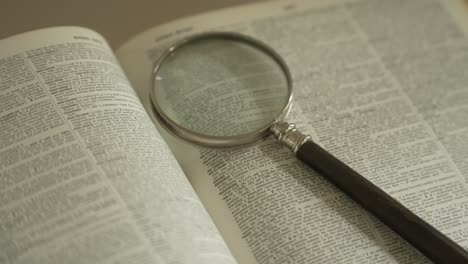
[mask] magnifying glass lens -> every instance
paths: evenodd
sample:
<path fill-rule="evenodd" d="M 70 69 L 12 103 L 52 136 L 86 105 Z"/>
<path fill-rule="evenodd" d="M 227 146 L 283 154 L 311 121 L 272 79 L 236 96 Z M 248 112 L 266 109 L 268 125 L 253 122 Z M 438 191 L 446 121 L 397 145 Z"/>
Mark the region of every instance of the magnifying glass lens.
<path fill-rule="evenodd" d="M 174 123 L 183 128 L 204 135 L 222 137 L 237 136 L 247 134 L 270 125 L 283 110 L 288 103 L 290 92 L 288 88 L 288 81 L 280 64 L 269 54 L 250 43 L 233 39 L 218 37 L 196 39 L 183 44 L 167 54 L 161 62 L 156 71 L 153 95 L 153 99 L 159 107 L 161 112 Z"/>

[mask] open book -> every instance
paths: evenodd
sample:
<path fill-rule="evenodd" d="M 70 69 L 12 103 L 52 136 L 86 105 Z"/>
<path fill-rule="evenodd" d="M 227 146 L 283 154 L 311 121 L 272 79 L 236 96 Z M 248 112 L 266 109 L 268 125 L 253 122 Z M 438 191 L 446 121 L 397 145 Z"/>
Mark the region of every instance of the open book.
<path fill-rule="evenodd" d="M 295 86 L 295 100 L 289 118 L 317 142 L 462 246 L 468 247 L 468 55 L 468 15 L 461 0 L 361 1 L 300 1 L 286 0 L 232 8 L 186 18 L 156 27 L 131 39 L 114 53 L 101 35 L 88 29 L 73 27 L 48 28 L 0 40 L 0 263 L 68 263 L 139 263 L 428 263 L 425 258 L 381 223 L 271 140 L 240 149 L 216 150 L 194 146 L 176 139 L 160 128 L 151 113 L 149 94 L 153 64 L 166 47 L 180 39 L 204 31 L 236 31 L 255 37 L 269 44 L 284 57 L 292 72 Z"/>

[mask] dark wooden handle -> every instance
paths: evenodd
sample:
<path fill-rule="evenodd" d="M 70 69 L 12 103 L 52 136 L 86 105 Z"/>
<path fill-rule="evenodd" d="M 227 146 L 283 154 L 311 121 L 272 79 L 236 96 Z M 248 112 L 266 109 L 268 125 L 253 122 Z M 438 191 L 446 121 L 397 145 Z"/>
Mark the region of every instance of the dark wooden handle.
<path fill-rule="evenodd" d="M 297 157 L 339 188 L 355 201 L 374 215 L 411 244 L 432 261 L 436 263 L 468 263 L 468 253 L 460 246 L 419 217 L 365 178 L 312 141 L 307 141 L 296 152 Z"/>

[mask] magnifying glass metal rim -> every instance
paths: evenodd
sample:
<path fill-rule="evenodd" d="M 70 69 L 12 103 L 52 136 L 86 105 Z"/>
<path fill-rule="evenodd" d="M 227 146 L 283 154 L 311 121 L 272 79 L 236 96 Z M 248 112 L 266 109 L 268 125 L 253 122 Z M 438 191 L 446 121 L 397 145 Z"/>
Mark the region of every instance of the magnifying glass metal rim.
<path fill-rule="evenodd" d="M 271 134 L 270 129 L 275 123 L 283 120 L 290 111 L 293 99 L 293 87 L 292 78 L 288 67 L 284 60 L 270 47 L 266 44 L 256 39 L 239 33 L 229 32 L 206 32 L 204 33 L 196 34 L 183 39 L 169 47 L 160 57 L 153 68 L 152 83 L 152 89 L 150 89 L 150 96 L 154 114 L 164 128 L 172 134 L 178 137 L 195 144 L 209 147 L 220 148 L 227 148 L 251 144 L 263 139 Z M 288 94 L 287 102 L 283 108 L 271 122 L 260 128 L 244 134 L 229 136 L 215 136 L 203 134 L 184 127 L 180 125 L 164 113 L 156 99 L 154 90 L 158 88 L 156 78 L 159 70 L 168 57 L 182 47 L 190 44 L 194 42 L 208 39 L 223 39 L 246 43 L 251 46 L 260 50 L 270 57 L 276 62 L 283 72 L 286 79 Z"/>

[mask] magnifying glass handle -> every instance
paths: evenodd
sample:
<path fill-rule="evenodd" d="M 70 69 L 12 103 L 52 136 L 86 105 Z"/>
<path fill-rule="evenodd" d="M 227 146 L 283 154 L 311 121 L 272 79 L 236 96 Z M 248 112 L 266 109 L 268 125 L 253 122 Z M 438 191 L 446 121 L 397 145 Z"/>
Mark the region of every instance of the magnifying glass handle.
<path fill-rule="evenodd" d="M 436 263 L 468 263 L 468 252 L 408 209 L 396 200 L 358 173 L 322 148 L 307 137 L 296 131 L 294 126 L 286 123 L 289 127 L 289 132 L 283 133 L 278 140 L 289 147 L 295 152 L 297 157 L 337 187 L 383 222 L 411 244 L 432 261 Z M 278 133 L 272 128 L 272 131 L 278 139 Z M 288 144 L 286 138 L 291 137 Z M 294 147 L 291 142 L 298 143 Z"/>

